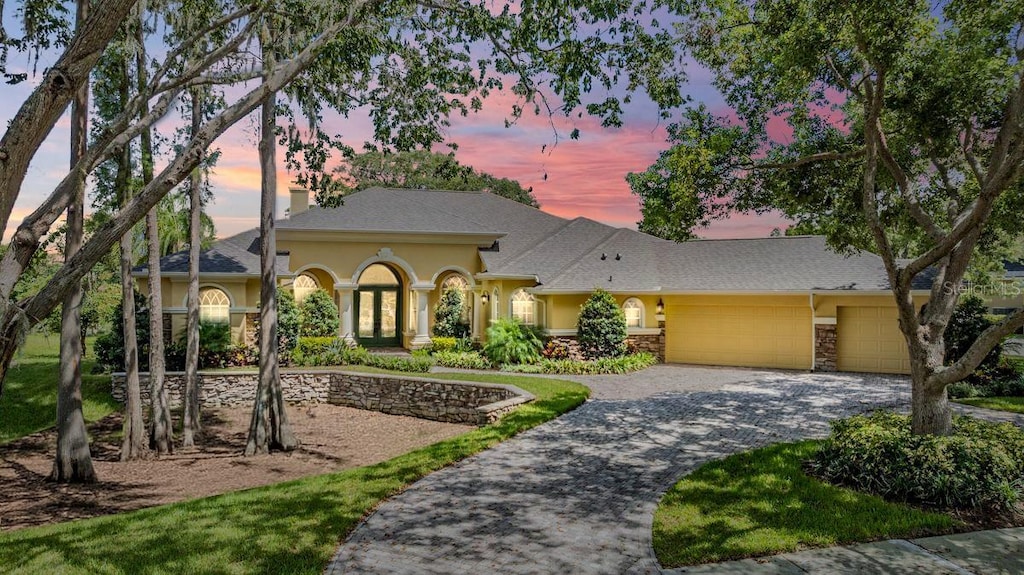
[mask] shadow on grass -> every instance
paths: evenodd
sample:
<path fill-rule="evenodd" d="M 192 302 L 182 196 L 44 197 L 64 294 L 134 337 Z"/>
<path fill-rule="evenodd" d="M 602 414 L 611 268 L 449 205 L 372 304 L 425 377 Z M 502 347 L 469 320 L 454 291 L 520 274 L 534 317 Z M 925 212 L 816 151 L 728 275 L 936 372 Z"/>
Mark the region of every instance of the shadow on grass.
<path fill-rule="evenodd" d="M 321 573 L 337 545 L 378 502 L 403 490 L 410 483 L 431 472 L 484 449 L 519 432 L 549 420 L 581 404 L 589 394 L 584 386 L 547 379 L 472 375 L 471 379 L 518 385 L 539 398 L 502 418 L 499 422 L 371 466 L 207 498 L 96 519 L 22 530 L 0 535 L 0 564 L 16 573 L 155 573 L 178 572 L 228 573 Z M 458 374 L 450 379 L 467 379 Z"/>
<path fill-rule="evenodd" d="M 706 464 L 684 478 L 665 494 L 655 515 L 653 532 L 655 553 L 663 567 L 673 567 L 794 551 L 801 547 L 825 546 L 882 539 L 912 537 L 953 531 L 957 524 L 947 515 L 927 512 L 904 505 L 887 502 L 878 497 L 828 485 L 802 473 L 802 462 L 811 457 L 820 442 L 806 441 L 776 445 L 734 455 L 722 460 Z"/>

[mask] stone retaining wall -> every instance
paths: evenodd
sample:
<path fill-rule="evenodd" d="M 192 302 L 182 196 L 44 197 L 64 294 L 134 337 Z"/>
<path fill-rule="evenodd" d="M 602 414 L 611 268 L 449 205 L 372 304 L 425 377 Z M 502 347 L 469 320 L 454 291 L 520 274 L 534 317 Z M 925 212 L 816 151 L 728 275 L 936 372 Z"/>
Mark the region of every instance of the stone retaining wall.
<path fill-rule="evenodd" d="M 254 370 L 244 371 L 200 371 L 200 401 L 203 406 L 212 407 L 223 407 L 253 404 L 258 377 L 258 371 Z M 285 401 L 298 404 L 323 403 L 329 400 L 329 391 L 332 372 L 311 370 L 297 371 L 282 370 L 281 375 L 282 390 Z M 165 385 L 168 391 L 169 402 L 172 407 L 180 406 L 186 375 L 182 372 L 168 372 L 165 376 Z M 112 396 L 117 401 L 124 403 L 124 373 L 113 373 L 112 378 Z M 141 393 L 144 404 L 149 403 L 149 377 L 147 373 L 140 373 Z"/>
<path fill-rule="evenodd" d="M 442 380 L 427 378 L 344 372 L 331 379 L 330 403 L 372 410 L 397 415 L 405 415 L 456 423 L 467 423 L 481 425 L 495 421 L 519 405 L 533 399 L 532 395 L 514 386 Z"/>
<path fill-rule="evenodd" d="M 532 395 L 514 386 L 469 382 L 460 382 L 418 377 L 325 370 L 281 370 L 283 398 L 291 404 L 328 403 L 447 422 L 483 425 L 496 420 L 519 405 L 534 399 Z M 200 400 L 205 407 L 249 406 L 254 402 L 258 371 L 248 370 L 224 372 L 200 372 Z M 181 372 L 170 372 L 165 377 L 171 406 L 180 406 L 185 375 Z M 124 373 L 115 373 L 112 377 L 112 395 L 119 403 L 124 401 Z M 143 402 L 149 403 L 148 374 L 140 374 Z"/>

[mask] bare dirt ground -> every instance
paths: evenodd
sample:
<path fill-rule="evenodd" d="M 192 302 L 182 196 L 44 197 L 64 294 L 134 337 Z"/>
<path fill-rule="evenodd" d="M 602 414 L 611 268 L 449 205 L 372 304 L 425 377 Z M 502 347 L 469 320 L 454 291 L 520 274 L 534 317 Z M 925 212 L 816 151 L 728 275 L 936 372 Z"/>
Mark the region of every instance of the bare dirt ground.
<path fill-rule="evenodd" d="M 242 458 L 251 409 L 240 407 L 204 411 L 202 447 L 189 451 L 180 450 L 168 457 L 123 463 L 119 461 L 121 415 L 114 414 L 89 426 L 94 464 L 100 482 L 90 485 L 58 485 L 45 480 L 51 468 L 56 439 L 55 431 L 43 432 L 0 446 L 0 531 L 110 514 L 263 485 L 375 463 L 465 432 L 472 427 L 330 405 L 290 406 L 288 416 L 302 444 L 298 451 Z"/>

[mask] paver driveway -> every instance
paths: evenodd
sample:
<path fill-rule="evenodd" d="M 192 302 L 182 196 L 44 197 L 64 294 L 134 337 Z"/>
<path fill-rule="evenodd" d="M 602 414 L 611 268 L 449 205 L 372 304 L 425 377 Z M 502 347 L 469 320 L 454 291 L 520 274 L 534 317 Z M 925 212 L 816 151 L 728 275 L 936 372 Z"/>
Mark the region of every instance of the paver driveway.
<path fill-rule="evenodd" d="M 545 573 L 658 573 L 650 545 L 652 516 L 658 500 L 677 478 L 707 461 L 766 444 L 828 434 L 828 420 L 881 406 L 905 405 L 910 388 L 905 379 L 843 374 L 816 374 L 659 366 L 638 374 L 577 379 L 594 388 L 593 399 L 572 412 L 448 468 L 429 475 L 383 505 L 351 534 L 328 567 L 328 573 Z"/>

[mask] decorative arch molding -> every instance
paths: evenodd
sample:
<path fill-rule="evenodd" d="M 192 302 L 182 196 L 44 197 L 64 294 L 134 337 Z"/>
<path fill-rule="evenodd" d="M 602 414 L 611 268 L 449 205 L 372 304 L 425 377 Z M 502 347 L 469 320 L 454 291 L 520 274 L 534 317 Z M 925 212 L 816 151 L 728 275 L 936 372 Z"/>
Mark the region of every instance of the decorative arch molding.
<path fill-rule="evenodd" d="M 311 263 L 294 270 L 294 277 L 297 277 L 304 272 L 313 271 L 322 271 L 328 274 L 334 284 L 341 283 L 340 279 L 334 271 L 325 265 L 316 263 Z"/>
<path fill-rule="evenodd" d="M 200 282 L 199 287 L 200 293 L 203 289 L 210 288 L 214 288 L 219 290 L 225 294 L 228 299 L 230 308 L 235 308 L 236 304 L 231 291 L 220 284 L 212 282 Z M 182 307 L 187 309 L 188 301 L 188 295 L 186 294 L 183 298 L 182 303 Z"/>
<path fill-rule="evenodd" d="M 425 285 L 421 284 L 411 265 L 405 260 L 393 254 L 391 248 L 381 248 L 375 256 L 366 259 L 356 268 L 351 278 L 350 285 L 357 286 L 360 277 L 365 269 L 374 264 L 381 263 L 389 263 L 401 269 L 408 277 L 411 285 L 406 287 L 413 289 L 433 289 L 434 285 L 433 282 Z"/>
<path fill-rule="evenodd" d="M 438 285 L 438 279 L 442 276 L 449 272 L 454 272 L 466 278 L 469 284 L 470 289 L 475 289 L 477 285 L 471 273 L 463 267 L 455 265 L 447 266 L 440 269 L 432 276 L 431 281 L 434 285 Z"/>

